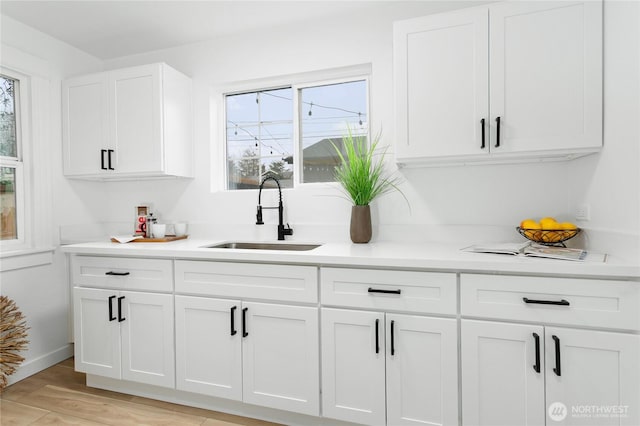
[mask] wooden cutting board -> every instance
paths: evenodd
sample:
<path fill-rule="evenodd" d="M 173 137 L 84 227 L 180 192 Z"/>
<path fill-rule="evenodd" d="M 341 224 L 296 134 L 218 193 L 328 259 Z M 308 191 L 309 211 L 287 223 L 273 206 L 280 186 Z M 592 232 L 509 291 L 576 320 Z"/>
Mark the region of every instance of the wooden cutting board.
<path fill-rule="evenodd" d="M 161 238 L 141 238 L 130 241 L 130 242 L 134 243 L 149 242 L 168 242 L 185 239 L 188 238 L 188 235 L 179 236 L 171 235 L 166 235 L 165 237 Z M 112 242 L 118 242 L 116 239 L 112 238 L 111 239 Z"/>

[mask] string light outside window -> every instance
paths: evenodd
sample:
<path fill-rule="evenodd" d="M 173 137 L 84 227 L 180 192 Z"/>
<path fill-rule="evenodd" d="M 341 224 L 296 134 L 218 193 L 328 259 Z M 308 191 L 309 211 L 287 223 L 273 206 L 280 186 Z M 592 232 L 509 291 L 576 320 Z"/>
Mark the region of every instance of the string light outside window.
<path fill-rule="evenodd" d="M 367 136 L 369 131 L 368 116 L 368 82 L 366 77 L 344 81 L 320 84 L 294 86 L 225 95 L 227 179 L 227 189 L 250 189 L 258 187 L 262 177 L 268 173 L 277 177 L 285 188 L 292 187 L 297 183 L 334 182 L 334 170 L 339 163 L 333 144 L 340 148 L 348 126 L 359 135 Z"/>

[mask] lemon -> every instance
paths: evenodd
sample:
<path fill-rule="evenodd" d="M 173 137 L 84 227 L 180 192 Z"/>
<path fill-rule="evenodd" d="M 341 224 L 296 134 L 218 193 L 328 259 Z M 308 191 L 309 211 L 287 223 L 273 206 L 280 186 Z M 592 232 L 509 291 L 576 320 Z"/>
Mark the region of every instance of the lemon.
<path fill-rule="evenodd" d="M 554 219 L 550 217 L 547 217 L 540 220 L 540 225 L 543 231 L 544 230 L 561 230 L 562 226 Z"/>
<path fill-rule="evenodd" d="M 541 227 L 539 223 L 532 219 L 525 219 L 520 224 L 520 228 L 524 230 L 524 236 L 529 239 L 535 241 L 539 241 L 539 236 Z"/>
<path fill-rule="evenodd" d="M 532 219 L 526 219 L 522 221 L 521 220 L 520 227 L 522 229 L 540 229 L 538 222 Z"/>
<path fill-rule="evenodd" d="M 563 234 L 565 238 L 570 238 L 576 235 L 577 233 L 577 229 L 578 227 L 574 224 L 570 222 L 564 222 L 560 224 L 563 230 Z"/>

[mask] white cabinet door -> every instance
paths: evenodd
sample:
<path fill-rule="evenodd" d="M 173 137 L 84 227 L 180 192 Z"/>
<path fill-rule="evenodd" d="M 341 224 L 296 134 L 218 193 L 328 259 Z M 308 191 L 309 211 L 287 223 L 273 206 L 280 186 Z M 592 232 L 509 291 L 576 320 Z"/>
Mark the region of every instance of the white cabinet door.
<path fill-rule="evenodd" d="M 376 312 L 356 311 L 323 308 L 321 312 L 322 354 L 322 382 L 323 416 L 348 421 L 370 425 L 385 425 L 385 351 L 384 314 Z"/>
<path fill-rule="evenodd" d="M 64 174 L 69 175 L 79 175 L 107 173 L 108 149 L 110 149 L 108 138 L 106 77 L 104 73 L 99 73 L 70 79 L 63 82 L 62 87 L 63 121 L 62 126 L 63 138 Z"/>
<path fill-rule="evenodd" d="M 121 360 L 120 325 L 117 319 L 117 302 L 118 292 L 110 290 L 82 288 L 74 287 L 74 342 L 75 369 L 79 371 L 117 379 L 121 379 Z"/>
<path fill-rule="evenodd" d="M 121 328 L 122 350 L 122 379 L 171 388 L 175 386 L 173 295 L 124 291 L 120 293 L 122 308 Z"/>
<path fill-rule="evenodd" d="M 488 128 L 485 122 L 485 149 L 482 148 L 482 119 L 488 120 L 488 10 L 483 7 L 424 17 L 396 23 L 394 27 L 394 69 L 396 100 L 397 146 L 397 158 L 436 157 L 488 153 Z"/>
<path fill-rule="evenodd" d="M 547 394 L 547 424 L 570 425 L 640 425 L 640 336 L 620 333 L 546 327 L 546 355 L 547 365 L 546 372 Z"/>
<path fill-rule="evenodd" d="M 386 365 L 387 387 L 387 423 L 391 425 L 458 425 L 458 371 L 457 324 L 455 319 L 444 319 L 392 314 L 386 314 Z"/>
<path fill-rule="evenodd" d="M 517 152 L 600 147 L 602 143 L 602 1 L 585 1 L 581 2 L 504 2 L 489 6 L 490 14 L 490 94 L 492 152 Z M 496 117 L 500 117 L 500 146 L 496 147 Z"/>
<path fill-rule="evenodd" d="M 462 385 L 462 424 L 471 426 L 492 425 L 545 425 L 545 389 L 543 348 L 544 344 L 544 327 L 538 326 L 467 320 L 461 320 Z M 540 340 L 536 351 L 536 334 Z"/>
<path fill-rule="evenodd" d="M 110 134 L 114 144 L 115 154 L 115 163 L 113 167 L 116 174 L 158 172 L 162 171 L 162 141 L 161 68 L 160 64 L 143 66 L 112 71 L 108 73 L 110 127 Z"/>
<path fill-rule="evenodd" d="M 242 337 L 240 329 L 241 302 L 237 300 L 227 300 L 175 295 L 176 356 L 176 371 L 177 389 L 218 397 L 242 401 Z"/>
<path fill-rule="evenodd" d="M 241 332 L 243 336 L 243 400 L 248 403 L 312 415 L 319 415 L 319 360 L 318 309 L 314 307 L 302 307 L 272 304 L 254 303 L 243 302 Z"/>

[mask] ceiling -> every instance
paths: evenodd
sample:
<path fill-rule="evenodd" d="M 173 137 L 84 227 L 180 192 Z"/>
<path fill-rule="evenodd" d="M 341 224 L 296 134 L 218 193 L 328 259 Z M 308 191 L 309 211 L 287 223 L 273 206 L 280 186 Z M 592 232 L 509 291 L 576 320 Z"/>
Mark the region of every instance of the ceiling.
<path fill-rule="evenodd" d="M 51 1 L 1 0 L 0 13 L 65 42 L 100 59 L 104 60 L 187 44 L 245 31 L 254 31 L 286 24 L 325 17 L 337 14 L 341 15 L 353 13 L 368 8 L 380 7 L 401 1 L 321 1 L 315 0 L 299 1 L 247 1 L 243 0 L 227 1 L 212 0 L 204 1 L 177 0 L 169 1 L 119 1 L 115 0 Z"/>

